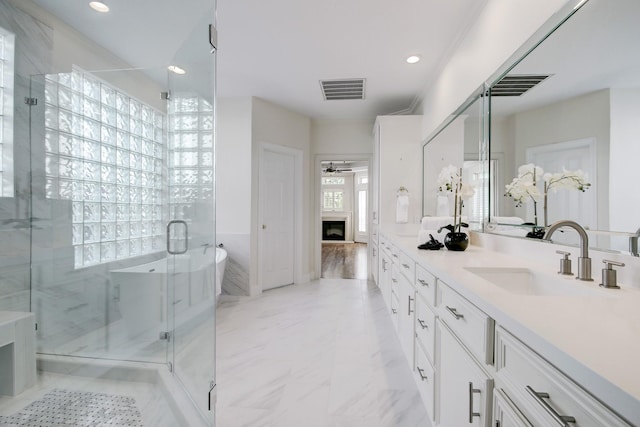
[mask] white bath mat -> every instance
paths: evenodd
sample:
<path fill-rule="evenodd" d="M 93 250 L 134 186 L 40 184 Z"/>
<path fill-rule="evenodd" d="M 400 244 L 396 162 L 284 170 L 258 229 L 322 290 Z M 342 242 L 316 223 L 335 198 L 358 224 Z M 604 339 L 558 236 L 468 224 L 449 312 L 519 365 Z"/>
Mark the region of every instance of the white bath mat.
<path fill-rule="evenodd" d="M 60 389 L 54 389 L 38 400 L 33 402 L 19 412 L 10 416 L 0 416 L 0 426 L 7 427 L 20 426 L 39 427 L 80 426 L 114 426 L 143 427 L 142 418 L 133 398 L 128 397 L 101 393 L 72 391 Z"/>

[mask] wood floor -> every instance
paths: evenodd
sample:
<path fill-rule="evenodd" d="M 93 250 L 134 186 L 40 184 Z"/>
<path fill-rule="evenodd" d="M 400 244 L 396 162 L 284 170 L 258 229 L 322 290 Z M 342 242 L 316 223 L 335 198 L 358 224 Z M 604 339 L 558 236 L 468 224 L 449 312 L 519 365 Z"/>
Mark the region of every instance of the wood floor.
<path fill-rule="evenodd" d="M 367 280 L 367 245 L 364 243 L 322 243 L 322 250 L 321 278 L 363 279 Z"/>

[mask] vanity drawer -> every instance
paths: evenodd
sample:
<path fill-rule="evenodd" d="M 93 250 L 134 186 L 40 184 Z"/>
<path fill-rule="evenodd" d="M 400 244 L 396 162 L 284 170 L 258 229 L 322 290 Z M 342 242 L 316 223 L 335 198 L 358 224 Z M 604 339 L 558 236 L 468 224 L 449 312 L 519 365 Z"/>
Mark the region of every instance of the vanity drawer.
<path fill-rule="evenodd" d="M 399 312 L 398 314 L 399 308 L 399 301 L 398 296 L 395 292 L 391 292 L 391 306 L 390 310 L 392 319 L 392 322 L 394 326 L 394 329 L 397 330 Z"/>
<path fill-rule="evenodd" d="M 412 285 L 415 281 L 415 261 L 411 257 L 404 253 L 405 252 L 399 251 L 399 268 L 402 273 L 409 281 Z"/>
<path fill-rule="evenodd" d="M 430 309 L 428 305 L 420 295 L 416 299 L 416 317 L 415 324 L 416 338 L 418 342 L 423 348 L 430 360 L 434 361 L 435 329 L 435 321 L 436 317 L 434 312 Z"/>
<path fill-rule="evenodd" d="M 390 267 L 391 269 L 390 280 L 391 292 L 395 294 L 397 296 L 399 296 L 399 289 L 398 291 L 399 283 L 399 272 L 397 264 L 393 263 L 392 263 Z"/>
<path fill-rule="evenodd" d="M 389 242 L 387 247 L 391 256 L 393 264 L 398 264 L 399 262 L 399 254 L 400 252 L 398 248 L 391 243 Z"/>
<path fill-rule="evenodd" d="M 545 360 L 501 327 L 497 327 L 496 332 L 496 368 L 497 376 L 505 386 L 505 391 L 527 418 L 535 425 L 558 425 L 560 416 L 574 417 L 576 422 L 569 424 L 582 427 L 603 426 L 611 427 L 618 426 L 630 426 L 622 420 Z"/>
<path fill-rule="evenodd" d="M 415 283 L 419 294 L 423 296 L 425 299 L 432 307 L 436 307 L 436 277 L 425 269 L 419 265 L 416 265 L 415 270 L 416 279 Z"/>
<path fill-rule="evenodd" d="M 467 347 L 479 361 L 483 361 L 488 364 L 493 364 L 493 342 L 495 323 L 490 317 L 452 289 L 443 282 L 439 281 L 440 302 L 439 309 L 440 318 L 455 332 L 459 339 L 463 341 Z"/>
<path fill-rule="evenodd" d="M 431 420 L 434 421 L 435 397 L 435 371 L 424 351 L 420 346 L 415 346 L 415 364 L 414 377 L 423 402 Z"/>

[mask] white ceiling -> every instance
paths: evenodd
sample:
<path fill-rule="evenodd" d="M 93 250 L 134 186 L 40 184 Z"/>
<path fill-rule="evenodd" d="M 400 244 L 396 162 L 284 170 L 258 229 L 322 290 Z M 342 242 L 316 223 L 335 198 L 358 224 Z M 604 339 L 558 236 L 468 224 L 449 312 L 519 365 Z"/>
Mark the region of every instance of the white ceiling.
<path fill-rule="evenodd" d="M 428 83 L 435 75 L 453 48 L 488 0 L 326 0 L 313 2 L 301 0 L 218 0 L 217 8 L 218 46 L 217 80 L 219 97 L 236 97 L 257 96 L 316 119 L 371 119 L 378 115 L 404 111 L 415 106 Z M 88 7 L 88 0 L 33 0 L 38 4 L 125 60 L 134 67 L 155 68 L 169 64 L 190 34 L 193 26 L 209 16 L 212 0 L 106 0 L 111 8 L 109 14 L 97 14 Z M 365 100 L 324 101 L 320 89 L 320 79 L 366 78 Z M 422 61 L 413 65 L 407 64 L 404 59 L 411 54 L 422 55 Z"/>

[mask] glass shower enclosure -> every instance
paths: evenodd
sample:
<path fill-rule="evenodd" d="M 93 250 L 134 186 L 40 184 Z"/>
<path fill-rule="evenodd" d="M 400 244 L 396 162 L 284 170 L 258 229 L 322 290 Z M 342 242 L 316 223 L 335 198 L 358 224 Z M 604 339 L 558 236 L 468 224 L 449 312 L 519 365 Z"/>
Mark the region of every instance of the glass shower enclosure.
<path fill-rule="evenodd" d="M 22 6 L 11 0 L 0 0 L 5 16 L 0 16 L 0 29 L 15 36 L 11 114 L 3 114 L 3 184 L 0 202 L 0 276 L 0 311 L 33 312 L 36 324 L 35 341 L 38 358 L 38 373 L 45 390 L 99 393 L 110 390 L 113 396 L 133 396 L 138 402 L 139 425 L 214 425 L 215 377 L 215 209 L 214 176 L 215 51 L 212 45 L 215 3 L 199 1 L 180 3 L 182 9 L 192 3 L 203 11 L 187 32 L 175 35 L 182 40 L 168 63 L 122 67 L 116 52 L 106 52 L 98 67 L 83 48 L 67 50 L 61 63 L 58 33 L 69 30 L 69 25 L 58 22 L 61 7 Z M 74 33 L 68 45 L 93 46 L 92 34 Z M 0 397 L 0 416 L 11 416 L 12 400 Z M 20 25 L 43 29 L 44 36 L 23 34 Z M 37 394 L 27 390 L 19 396 L 27 402 L 42 397 L 42 388 Z M 121 30 L 144 36 L 144 25 Z M 162 410 L 142 408 L 158 400 Z M 144 22 L 145 16 L 138 16 L 134 24 Z"/>

